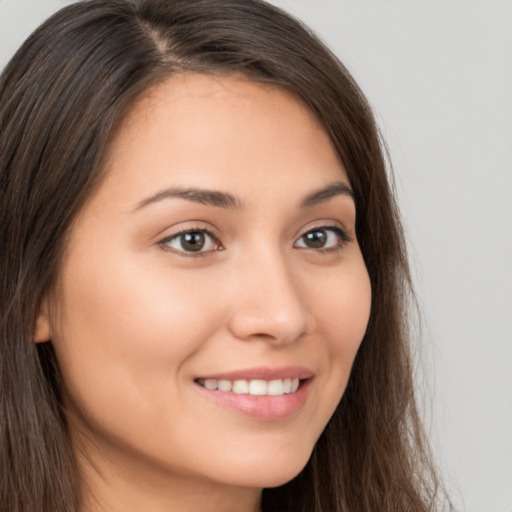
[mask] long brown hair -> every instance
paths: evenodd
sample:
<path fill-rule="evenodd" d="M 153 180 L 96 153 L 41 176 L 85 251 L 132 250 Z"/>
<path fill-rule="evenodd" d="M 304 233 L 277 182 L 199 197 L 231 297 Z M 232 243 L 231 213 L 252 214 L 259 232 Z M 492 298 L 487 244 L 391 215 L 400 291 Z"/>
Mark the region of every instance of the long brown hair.
<path fill-rule="evenodd" d="M 282 11 L 259 0 L 90 0 L 65 7 L 40 27 L 17 52 L 0 77 L 0 399 L 0 509 L 4 512 L 36 512 L 77 511 L 80 505 L 80 480 L 70 443 L 59 394 L 59 371 L 50 342 L 36 345 L 31 340 L 41 298 L 50 290 L 59 270 L 59 263 L 71 222 L 101 176 L 101 160 L 113 128 L 138 94 L 175 72 L 187 70 L 202 73 L 242 73 L 256 81 L 277 84 L 298 96 L 316 115 L 331 138 L 343 162 L 356 197 L 358 239 L 371 280 L 373 301 L 368 329 L 356 359 L 346 392 L 303 471 L 292 482 L 263 492 L 264 512 L 423 511 L 435 509 L 438 485 L 415 405 L 408 341 L 407 310 L 410 299 L 410 281 L 401 226 L 387 175 L 385 154 L 370 107 L 347 70 L 309 30 Z"/>

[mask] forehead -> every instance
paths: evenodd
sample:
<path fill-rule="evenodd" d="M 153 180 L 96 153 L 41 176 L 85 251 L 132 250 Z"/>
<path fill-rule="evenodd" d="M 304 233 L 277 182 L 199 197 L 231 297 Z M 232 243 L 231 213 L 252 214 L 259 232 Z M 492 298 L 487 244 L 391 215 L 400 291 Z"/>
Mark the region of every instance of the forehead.
<path fill-rule="evenodd" d="M 274 187 L 290 188 L 290 171 L 305 188 L 315 187 L 327 180 L 346 178 L 343 167 L 329 138 L 318 120 L 304 104 L 283 88 L 273 85 L 257 83 L 240 76 L 216 76 L 182 72 L 147 90 L 134 104 L 124 117 L 109 145 L 104 165 L 108 180 L 116 180 L 122 189 L 122 183 L 136 184 L 136 190 L 143 190 L 149 181 L 155 184 L 171 180 L 179 186 L 196 186 L 198 181 L 206 187 L 234 188 L 259 179 Z"/>
<path fill-rule="evenodd" d="M 166 118 L 171 122 L 183 121 L 185 117 L 193 122 L 196 115 L 213 116 L 212 121 L 217 121 L 220 116 L 223 121 L 233 120 L 233 116 L 239 113 L 255 113 L 253 109 L 255 105 L 263 118 L 270 114 L 275 121 L 283 115 L 301 115 L 303 123 L 322 131 L 321 124 L 316 117 L 296 95 L 284 87 L 274 84 L 254 81 L 242 74 L 234 73 L 228 75 L 210 74 L 202 74 L 191 72 L 180 72 L 169 77 L 164 81 L 152 86 L 138 97 L 123 120 L 123 131 L 127 130 L 148 121 L 148 115 L 154 120 Z M 248 125 L 258 119 L 246 119 Z"/>

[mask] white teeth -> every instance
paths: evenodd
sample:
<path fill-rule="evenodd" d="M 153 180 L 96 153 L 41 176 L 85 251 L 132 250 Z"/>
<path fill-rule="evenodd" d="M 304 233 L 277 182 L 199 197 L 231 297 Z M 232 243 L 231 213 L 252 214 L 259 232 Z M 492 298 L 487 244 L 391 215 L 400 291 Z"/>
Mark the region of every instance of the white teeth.
<path fill-rule="evenodd" d="M 267 381 L 259 379 L 249 380 L 238 380 L 232 381 L 221 379 L 222 380 L 212 379 L 199 379 L 197 382 L 204 387 L 210 390 L 218 390 L 223 392 L 227 392 L 231 391 L 237 394 L 249 394 L 257 396 L 278 396 L 295 392 L 299 387 L 300 382 L 298 378 L 291 379 L 287 378 L 285 379 L 278 379 Z"/>
<path fill-rule="evenodd" d="M 234 393 L 241 394 L 248 394 L 249 392 L 249 385 L 247 381 L 245 380 L 237 380 L 233 382 L 232 386 L 232 390 Z"/>
<path fill-rule="evenodd" d="M 268 382 L 268 395 L 274 395 L 276 396 L 284 394 L 284 384 L 282 380 L 275 380 Z"/>
<path fill-rule="evenodd" d="M 211 390 L 215 390 L 218 388 L 218 384 L 217 380 L 213 379 L 205 379 L 204 382 L 204 387 Z"/>
<path fill-rule="evenodd" d="M 267 393 L 267 382 L 263 380 L 253 380 L 249 381 L 249 394 L 254 395 L 266 395 Z"/>
<path fill-rule="evenodd" d="M 231 391 L 232 387 L 232 382 L 228 380 L 219 380 L 218 383 L 217 389 L 220 391 L 227 392 Z"/>

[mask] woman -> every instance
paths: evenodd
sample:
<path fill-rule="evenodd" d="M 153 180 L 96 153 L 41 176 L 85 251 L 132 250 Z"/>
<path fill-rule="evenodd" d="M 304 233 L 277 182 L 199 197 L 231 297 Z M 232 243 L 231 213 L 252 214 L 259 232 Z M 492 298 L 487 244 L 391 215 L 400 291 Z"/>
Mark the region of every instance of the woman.
<path fill-rule="evenodd" d="M 319 511 L 434 510 L 438 486 L 415 407 L 405 323 L 409 278 L 399 219 L 387 180 L 382 148 L 369 105 L 345 68 L 304 27 L 279 10 L 257 0 L 94 0 L 65 7 L 34 33 L 7 65 L 0 82 L 1 275 L 1 511 L 107 510 Z"/>

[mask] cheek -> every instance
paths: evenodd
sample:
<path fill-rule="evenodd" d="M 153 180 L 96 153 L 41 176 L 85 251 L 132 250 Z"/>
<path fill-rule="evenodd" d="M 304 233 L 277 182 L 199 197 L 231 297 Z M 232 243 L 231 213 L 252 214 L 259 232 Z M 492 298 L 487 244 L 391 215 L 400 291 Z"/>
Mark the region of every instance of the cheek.
<path fill-rule="evenodd" d="M 211 295 L 194 285 L 186 275 L 170 271 L 162 266 L 144 265 L 133 262 L 125 261 L 121 264 L 108 265 L 96 263 L 92 266 L 74 265 L 64 275 L 63 303 L 65 307 L 63 318 L 73 335 L 80 336 L 82 332 L 95 333 L 87 342 L 93 344 L 101 337 L 103 347 L 118 352 L 124 352 L 129 344 L 140 345 L 141 351 L 150 355 L 152 350 L 178 350 L 186 345 L 187 338 L 194 338 L 194 332 L 204 324 L 208 323 L 207 313 L 214 310 L 203 305 L 212 306 Z M 200 325 L 197 321 L 199 313 L 204 320 Z"/>
<path fill-rule="evenodd" d="M 327 384 L 332 398 L 330 407 L 333 412 L 343 394 L 349 379 L 353 363 L 366 331 L 370 314 L 371 304 L 371 287 L 369 277 L 361 257 L 355 264 L 348 266 L 346 270 L 338 279 L 331 279 L 326 283 L 322 292 L 315 297 L 315 314 L 319 330 L 325 341 L 325 358 L 328 369 L 326 373 L 330 378 Z"/>
<path fill-rule="evenodd" d="M 158 265 L 144 265 L 124 260 L 123 265 L 91 263 L 76 260 L 63 270 L 62 311 L 54 330 L 53 342 L 68 391 L 82 402 L 115 402 L 116 395 L 122 396 L 122 403 L 142 404 L 149 393 L 156 397 L 165 396 L 167 388 L 183 377 L 179 370 L 200 347 L 202 342 L 218 329 L 222 315 L 218 301 L 212 300 L 210 288 L 195 288 L 186 273 L 174 273 Z"/>
<path fill-rule="evenodd" d="M 365 334 L 369 318 L 371 306 L 371 287 L 368 274 L 362 259 L 349 266 L 341 273 L 338 279 L 331 279 L 326 282 L 322 292 L 317 294 L 314 299 L 315 309 L 315 315 L 318 321 L 319 327 L 327 337 L 330 351 L 346 355 L 355 354 Z"/>

